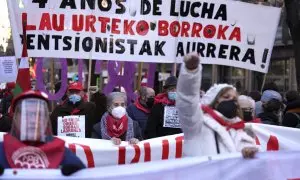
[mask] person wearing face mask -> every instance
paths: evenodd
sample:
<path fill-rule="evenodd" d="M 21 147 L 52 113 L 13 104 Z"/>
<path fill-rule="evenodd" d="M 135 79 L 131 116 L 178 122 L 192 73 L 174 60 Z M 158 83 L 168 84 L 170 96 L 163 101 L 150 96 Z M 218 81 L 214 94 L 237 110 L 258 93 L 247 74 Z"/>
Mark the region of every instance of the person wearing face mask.
<path fill-rule="evenodd" d="M 259 119 L 260 117 L 263 124 L 276 125 L 280 125 L 282 121 L 282 112 L 283 106 L 282 102 L 277 99 L 273 98 L 269 100 L 264 102 L 262 105 L 263 109 L 263 112 L 258 115 Z"/>
<path fill-rule="evenodd" d="M 249 136 L 245 131 L 245 124 L 238 116 L 237 92 L 233 86 L 228 84 L 215 84 L 207 91 L 201 100 L 201 103 L 199 100 L 200 93 L 199 92 L 201 81 L 202 66 L 198 64 L 200 61 L 198 53 L 192 53 L 184 56 L 184 63 L 181 69 L 177 87 L 177 100 L 176 105 L 178 109 L 178 113 L 184 135 L 184 156 L 201 156 L 221 154 L 241 152 L 245 158 L 252 158 L 258 150 L 255 144 L 255 139 Z"/>
<path fill-rule="evenodd" d="M 141 127 L 142 135 L 144 132 L 146 127 L 147 121 L 149 115 L 154 102 L 155 91 L 151 88 L 144 86 L 140 87 L 139 96 L 135 102 L 127 107 L 127 112 L 128 114 L 133 120 L 138 122 L 140 127 Z"/>
<path fill-rule="evenodd" d="M 139 125 L 136 121 L 134 121 L 127 115 L 126 110 L 127 98 L 125 93 L 119 92 L 111 92 L 107 97 L 107 111 L 102 117 L 100 122 L 94 125 L 92 137 L 94 138 L 110 140 L 116 145 L 120 145 L 122 141 L 127 141 L 131 144 L 136 144 L 143 139 Z"/>
<path fill-rule="evenodd" d="M 170 135 L 182 133 L 178 117 L 178 114 L 177 109 L 175 105 L 176 99 L 176 92 L 177 78 L 173 76 L 172 76 L 168 78 L 167 79 L 164 86 L 164 92 L 155 96 L 154 101 L 154 105 L 151 110 L 151 112 L 148 118 L 146 128 L 144 134 L 145 138 L 148 139 L 153 138 Z"/>
<path fill-rule="evenodd" d="M 64 135 L 69 136 L 85 138 L 90 138 L 92 133 L 93 125 L 96 124 L 95 111 L 96 107 L 94 103 L 84 101 L 84 93 L 82 84 L 78 82 L 74 82 L 76 83 L 71 83 L 68 88 L 67 94 L 68 98 L 67 98 L 66 102 L 61 105 L 57 106 L 54 110 L 51 115 L 51 121 L 54 135 L 66 136 Z M 62 121 L 61 119 L 71 118 L 70 117 L 78 118 L 80 127 L 80 129 L 84 129 L 84 133 L 77 135 L 76 132 L 72 132 L 65 134 L 58 134 L 65 131 L 61 129 L 58 129 L 58 126 L 61 127 Z"/>
<path fill-rule="evenodd" d="M 30 90 L 22 93 L 14 99 L 11 107 L 13 112 L 13 118 L 12 127 L 10 133 L 4 135 L 3 141 L 0 145 L 0 166 L 4 168 L 37 169 L 57 169 L 62 167 L 62 171 L 64 175 L 70 175 L 70 173 L 75 172 L 81 169 L 85 168 L 85 166 L 78 157 L 72 153 L 69 149 L 65 147 L 65 142 L 57 137 L 53 137 L 49 115 L 49 105 L 48 96 L 43 92 Z M 69 173 L 65 173 L 67 169 Z"/>
<path fill-rule="evenodd" d="M 254 123 L 261 123 L 261 119 L 260 118 L 256 118 L 255 115 L 254 111 L 255 107 L 255 102 L 251 97 L 243 95 L 239 95 L 241 96 L 238 96 L 238 104 L 241 110 L 240 118 L 241 118 L 245 121 L 243 122 Z"/>

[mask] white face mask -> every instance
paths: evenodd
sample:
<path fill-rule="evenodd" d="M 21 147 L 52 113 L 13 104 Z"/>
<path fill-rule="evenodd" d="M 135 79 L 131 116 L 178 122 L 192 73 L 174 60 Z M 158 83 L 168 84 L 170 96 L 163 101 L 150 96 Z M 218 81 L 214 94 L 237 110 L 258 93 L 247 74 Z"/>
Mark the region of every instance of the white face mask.
<path fill-rule="evenodd" d="M 111 112 L 114 117 L 119 119 L 123 117 L 126 113 L 126 109 L 124 107 L 120 106 L 116 107 L 111 110 L 113 111 Z"/>

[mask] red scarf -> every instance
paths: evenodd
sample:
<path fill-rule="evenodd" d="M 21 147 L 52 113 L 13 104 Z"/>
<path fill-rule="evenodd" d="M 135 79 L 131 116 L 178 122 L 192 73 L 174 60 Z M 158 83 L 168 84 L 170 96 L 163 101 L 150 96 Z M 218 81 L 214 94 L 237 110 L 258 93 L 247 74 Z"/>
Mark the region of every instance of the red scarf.
<path fill-rule="evenodd" d="M 227 127 L 227 130 L 231 129 L 231 128 L 236 130 L 240 129 L 244 129 L 245 127 L 245 125 L 243 121 L 242 121 L 235 123 L 229 123 L 227 122 L 222 118 L 218 115 L 217 115 L 213 109 L 208 106 L 203 106 L 202 104 L 202 110 L 206 113 L 207 113 L 221 125 Z"/>
<path fill-rule="evenodd" d="M 245 123 L 262 123 L 260 118 L 256 118 L 252 120 Z"/>
<path fill-rule="evenodd" d="M 160 93 L 162 94 L 158 94 L 156 97 L 155 95 L 154 104 L 158 104 L 171 105 L 175 105 L 175 101 L 169 100 L 168 97 L 167 93 Z"/>
<path fill-rule="evenodd" d="M 146 108 L 142 105 L 140 103 L 140 98 L 138 98 L 134 103 L 134 104 L 137 108 L 138 109 L 144 112 L 145 113 L 149 114 L 150 113 L 150 109 Z"/>
<path fill-rule="evenodd" d="M 107 123 L 107 132 L 110 137 L 115 137 L 119 138 L 121 136 L 127 131 L 128 127 L 128 119 L 126 115 L 125 115 L 120 119 L 119 120 L 114 118 L 113 116 L 109 115 L 106 117 Z"/>
<path fill-rule="evenodd" d="M 11 168 L 38 169 L 54 169 L 59 168 L 64 156 L 65 146 L 65 142 L 62 140 L 55 137 L 53 141 L 35 146 L 29 146 L 23 143 L 14 137 L 5 133 L 3 142 L 4 144 L 4 149 L 6 158 Z"/>
<path fill-rule="evenodd" d="M 74 108 L 71 113 L 71 115 L 75 115 L 79 113 L 80 111 L 80 109 Z"/>

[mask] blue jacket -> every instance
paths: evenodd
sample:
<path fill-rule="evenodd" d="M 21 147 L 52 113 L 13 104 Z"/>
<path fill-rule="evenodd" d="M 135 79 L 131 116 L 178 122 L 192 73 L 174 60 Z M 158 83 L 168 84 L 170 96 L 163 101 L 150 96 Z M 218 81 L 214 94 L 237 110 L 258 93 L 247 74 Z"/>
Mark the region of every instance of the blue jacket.
<path fill-rule="evenodd" d="M 138 122 L 139 125 L 141 129 L 142 133 L 143 135 L 146 128 L 148 118 L 149 114 L 146 113 L 137 108 L 134 104 L 132 104 L 127 107 L 127 113 L 130 118 L 135 121 Z"/>
<path fill-rule="evenodd" d="M 86 168 L 85 166 L 77 156 L 67 148 L 65 148 L 64 157 L 60 165 L 62 166 L 65 165 L 76 165 L 82 169 Z M 1 142 L 0 145 L 0 166 L 1 166 L 5 169 L 12 168 L 9 165 L 5 155 L 3 142 Z"/>

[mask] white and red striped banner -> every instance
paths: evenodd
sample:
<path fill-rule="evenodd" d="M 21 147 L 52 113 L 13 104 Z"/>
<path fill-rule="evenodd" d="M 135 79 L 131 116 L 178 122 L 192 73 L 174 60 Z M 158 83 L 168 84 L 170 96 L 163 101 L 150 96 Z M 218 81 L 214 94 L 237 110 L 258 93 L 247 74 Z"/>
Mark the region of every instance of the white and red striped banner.
<path fill-rule="evenodd" d="M 53 179 L 58 180 L 67 179 L 71 180 L 80 179 L 97 180 L 101 179 L 110 180 L 141 180 L 139 179 L 148 180 L 158 179 L 163 180 L 177 179 L 192 180 L 196 179 L 215 180 L 221 179 L 224 180 L 233 180 L 237 179 L 258 180 L 264 179 L 281 180 L 300 180 L 300 172 L 298 167 L 300 159 L 300 152 L 286 151 L 281 151 L 277 152 L 257 153 L 254 159 L 246 159 L 242 158 L 240 153 L 213 156 L 193 157 L 187 157 L 179 159 L 172 159 L 165 161 L 155 161 L 147 163 L 142 163 L 118 166 L 119 165 L 84 169 L 70 176 L 63 176 L 60 170 L 30 170 L 6 169 L 4 173 L 0 178 L 3 179 L 28 179 L 32 180 L 37 179 Z"/>
<path fill-rule="evenodd" d="M 122 142 L 121 146 L 116 146 L 111 143 L 111 141 L 94 139 L 87 139 L 67 137 L 59 137 L 66 141 L 66 146 L 70 148 L 88 167 L 96 167 L 113 165 L 128 164 L 139 163 L 153 161 L 159 161 L 163 160 L 181 158 L 183 149 L 183 134 L 176 135 L 168 136 L 146 140 L 141 142 L 137 145 L 130 145 L 126 142 Z M 274 126 L 259 124 L 247 124 L 248 127 L 249 125 L 257 136 L 256 141 L 259 146 L 260 144 L 260 151 L 294 150 L 300 150 L 300 143 L 299 139 L 300 135 L 300 129 L 287 128 L 278 126 Z"/>

